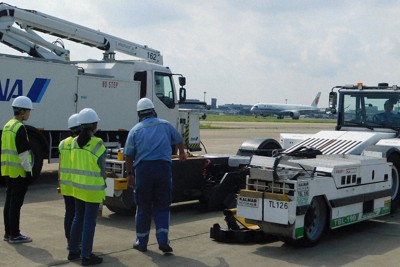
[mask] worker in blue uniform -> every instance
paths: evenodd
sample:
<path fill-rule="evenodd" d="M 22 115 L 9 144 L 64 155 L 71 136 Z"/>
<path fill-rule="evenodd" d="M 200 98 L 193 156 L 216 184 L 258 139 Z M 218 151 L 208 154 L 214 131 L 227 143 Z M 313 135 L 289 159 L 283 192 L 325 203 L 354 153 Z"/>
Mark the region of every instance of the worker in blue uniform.
<path fill-rule="evenodd" d="M 146 253 L 149 236 L 152 216 L 154 220 L 156 228 L 156 236 L 160 251 L 172 254 L 173 250 L 169 244 L 169 239 L 170 207 L 172 195 L 172 162 L 171 158 L 173 145 L 176 145 L 179 151 L 179 159 L 184 162 L 187 158 L 184 148 L 183 138 L 175 128 L 167 121 L 157 118 L 152 101 L 147 98 L 141 98 L 137 104 L 137 110 L 139 118 L 139 123 L 134 126 L 130 131 L 125 146 L 124 151 L 126 162 L 126 169 L 129 186 L 134 188 L 135 192 L 134 196 L 136 204 L 136 241 L 133 248 Z M 134 169 L 135 175 L 132 174 Z"/>

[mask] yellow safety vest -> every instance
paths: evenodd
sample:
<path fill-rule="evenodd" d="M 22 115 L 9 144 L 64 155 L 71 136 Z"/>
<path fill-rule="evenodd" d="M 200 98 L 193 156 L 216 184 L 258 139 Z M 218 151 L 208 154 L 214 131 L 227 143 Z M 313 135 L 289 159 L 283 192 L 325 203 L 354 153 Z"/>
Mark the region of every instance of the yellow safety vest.
<path fill-rule="evenodd" d="M 71 145 L 73 140 L 72 136 L 61 141 L 58 147 L 60 154 L 60 161 L 59 165 L 60 171 L 60 178 L 59 176 L 60 182 L 60 190 L 62 195 L 67 196 L 73 196 L 73 189 L 71 169 Z"/>
<path fill-rule="evenodd" d="M 106 149 L 101 138 L 92 137 L 88 143 L 82 148 L 78 147 L 77 138 L 73 139 L 71 153 L 71 169 L 73 189 L 73 195 L 74 197 L 86 202 L 97 203 L 102 203 L 105 198 L 105 182 L 101 172 L 100 166 L 98 164 L 99 157 L 104 153 Z"/>
<path fill-rule="evenodd" d="M 21 161 L 18 154 L 16 146 L 16 136 L 17 132 L 21 126 L 26 130 L 24 126 L 21 122 L 14 118 L 5 124 L 3 129 L 1 143 L 1 172 L 3 176 L 7 176 L 11 178 L 15 178 L 20 177 L 26 178 L 26 172 L 22 166 Z M 32 158 L 31 153 L 28 157 L 29 162 L 32 164 Z"/>

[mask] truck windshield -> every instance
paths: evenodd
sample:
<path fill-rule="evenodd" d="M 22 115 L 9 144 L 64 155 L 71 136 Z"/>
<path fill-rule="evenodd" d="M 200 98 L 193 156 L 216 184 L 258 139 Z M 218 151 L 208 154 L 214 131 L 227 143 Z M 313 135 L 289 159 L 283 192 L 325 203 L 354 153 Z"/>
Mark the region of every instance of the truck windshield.
<path fill-rule="evenodd" d="M 175 106 L 175 96 L 172 77 L 170 74 L 157 72 L 156 71 L 155 76 L 154 91 L 157 97 L 169 108 L 174 108 Z"/>
<path fill-rule="evenodd" d="M 343 126 L 361 126 L 369 128 L 385 128 L 400 129 L 400 105 L 399 100 L 400 96 L 400 92 L 386 91 L 381 90 L 374 92 L 362 92 L 358 91 L 354 93 L 344 93 L 342 100 L 342 116 Z"/>

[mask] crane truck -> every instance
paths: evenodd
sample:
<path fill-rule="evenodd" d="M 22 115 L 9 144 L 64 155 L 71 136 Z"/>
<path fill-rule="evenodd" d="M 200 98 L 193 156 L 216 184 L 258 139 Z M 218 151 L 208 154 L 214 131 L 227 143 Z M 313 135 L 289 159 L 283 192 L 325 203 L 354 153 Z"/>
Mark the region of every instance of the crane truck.
<path fill-rule="evenodd" d="M 102 138 L 108 149 L 107 170 L 107 187 L 105 205 L 112 211 L 123 213 L 132 213 L 135 209 L 132 199 L 132 189 L 128 188 L 125 176 L 123 157 L 119 156 L 126 140 L 129 129 L 138 122 L 135 105 L 140 98 L 147 97 L 153 101 L 158 116 L 169 121 L 184 136 L 186 149 L 192 152 L 201 150 L 199 114 L 192 110 L 179 108 L 179 104 L 186 102 L 185 76 L 173 73 L 169 67 L 163 65 L 163 58 L 160 51 L 64 20 L 38 11 L 19 8 L 0 2 L 0 42 L 29 56 L 19 56 L 0 53 L 0 125 L 4 125 L 12 115 L 11 102 L 18 96 L 25 95 L 33 101 L 34 109 L 26 126 L 33 155 L 33 176 L 38 178 L 45 158 L 50 163 L 58 163 L 58 143 L 68 136 L 67 121 L 69 116 L 87 107 L 95 109 L 101 119 L 96 135 Z M 190 157 L 184 164 L 173 158 L 173 202 L 201 200 L 212 206 L 219 206 L 245 183 L 241 168 L 249 162 L 249 155 L 239 156 L 235 159 L 228 156 L 204 156 Z M 104 51 L 102 60 L 95 60 L 70 61 L 70 51 L 64 46 L 64 39 Z M 116 52 L 132 56 L 132 60 L 117 60 L 115 56 Z M 180 87 L 177 95 L 174 83 L 174 76 L 178 77 Z M 48 37 L 57 37 L 52 43 Z"/>
<path fill-rule="evenodd" d="M 276 149 L 272 157 L 253 155 L 249 165 L 249 174 L 246 179 L 246 188 L 241 190 L 237 199 L 237 216 L 245 222 L 266 234 L 276 236 L 286 242 L 308 246 L 317 245 L 326 229 L 334 229 L 395 212 L 399 205 L 400 197 L 399 183 L 400 163 L 400 90 L 396 85 L 390 86 L 386 83 L 381 83 L 376 86 L 367 86 L 359 82 L 358 84 L 333 87 L 329 95 L 330 111 L 339 114 L 335 131 L 322 131 L 312 135 L 290 134 L 281 134 L 280 141 L 281 149 Z"/>

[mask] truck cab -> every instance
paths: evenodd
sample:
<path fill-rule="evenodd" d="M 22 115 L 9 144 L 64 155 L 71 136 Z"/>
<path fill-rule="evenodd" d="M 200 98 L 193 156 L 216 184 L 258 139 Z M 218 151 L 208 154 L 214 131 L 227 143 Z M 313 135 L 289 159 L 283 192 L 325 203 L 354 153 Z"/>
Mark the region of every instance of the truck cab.
<path fill-rule="evenodd" d="M 337 111 L 338 115 L 336 130 L 344 131 L 348 130 L 359 131 L 367 131 L 390 132 L 397 136 L 400 129 L 400 91 L 396 85 L 390 86 L 386 83 L 381 83 L 376 86 L 366 86 L 361 83 L 354 85 L 347 85 L 333 88 L 330 96 L 330 108 L 332 113 L 336 113 L 336 105 L 337 93 L 333 91 L 337 88 L 339 96 L 338 101 L 338 107 Z"/>

